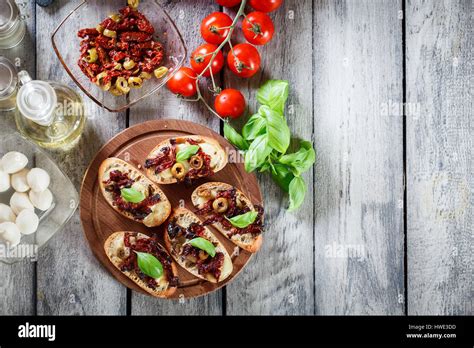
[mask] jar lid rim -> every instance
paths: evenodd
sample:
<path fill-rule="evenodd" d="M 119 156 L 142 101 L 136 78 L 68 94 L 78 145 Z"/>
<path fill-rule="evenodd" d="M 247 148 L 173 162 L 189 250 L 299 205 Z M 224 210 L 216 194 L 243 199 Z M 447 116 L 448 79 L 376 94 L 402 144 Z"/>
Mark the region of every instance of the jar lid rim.
<path fill-rule="evenodd" d="M 0 15 L 0 33 L 5 32 L 11 29 L 15 24 L 15 20 L 18 18 L 19 14 L 18 8 L 15 3 L 10 0 L 7 0 L 1 4 L 0 3 L 0 7 L 2 15 Z"/>
<path fill-rule="evenodd" d="M 15 91 L 18 81 L 16 70 L 14 66 L 9 60 L 4 57 L 0 57 L 0 98 L 8 97 Z"/>

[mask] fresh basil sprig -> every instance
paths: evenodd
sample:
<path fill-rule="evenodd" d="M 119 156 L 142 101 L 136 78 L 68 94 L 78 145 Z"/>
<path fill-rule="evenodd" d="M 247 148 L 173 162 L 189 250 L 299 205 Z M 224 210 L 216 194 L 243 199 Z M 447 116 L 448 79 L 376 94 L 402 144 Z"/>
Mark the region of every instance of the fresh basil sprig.
<path fill-rule="evenodd" d="M 141 271 L 146 275 L 156 279 L 160 278 L 163 274 L 163 266 L 159 260 L 153 255 L 148 253 L 134 251 L 137 255 L 137 263 Z"/>
<path fill-rule="evenodd" d="M 255 139 L 250 145 L 249 149 L 246 151 L 244 159 L 245 169 L 247 172 L 251 172 L 263 165 L 269 155 L 272 151 L 272 149 L 269 145 L 269 140 L 267 134 L 262 134 Z"/>
<path fill-rule="evenodd" d="M 191 146 L 187 146 L 178 152 L 176 156 L 176 161 L 178 162 L 182 162 L 187 160 L 198 152 L 200 147 L 197 145 L 189 145 Z"/>
<path fill-rule="evenodd" d="M 241 215 L 235 216 L 231 218 L 225 218 L 234 226 L 240 228 L 244 228 L 254 223 L 258 215 L 258 211 L 250 211 Z"/>
<path fill-rule="evenodd" d="M 227 139 L 239 149 L 242 150 L 247 150 L 249 147 L 248 141 L 244 139 L 242 135 L 241 135 L 231 126 L 226 122 L 224 124 L 224 135 L 226 139 Z"/>
<path fill-rule="evenodd" d="M 294 211 L 302 205 L 307 189 L 306 184 L 301 176 L 315 164 L 316 156 L 312 143 L 308 141 L 300 141 L 297 151 L 287 154 L 291 140 L 291 133 L 284 115 L 285 104 L 289 94 L 289 85 L 287 81 L 279 80 L 270 80 L 260 87 L 257 94 L 257 100 L 261 105 L 257 113 L 250 117 L 242 129 L 242 135 L 226 123 L 224 130 L 224 134 L 228 140 L 240 149 L 245 151 L 245 168 L 248 173 L 257 170 L 261 172 L 270 172 L 273 179 L 284 191 L 289 193 L 289 210 Z"/>
<path fill-rule="evenodd" d="M 268 145 L 273 149 L 283 154 L 286 152 L 290 144 L 291 137 L 291 133 L 288 126 L 284 116 L 276 111 L 265 105 L 260 107 L 259 112 L 264 118 L 266 121 L 266 126 L 268 141 Z"/>
<path fill-rule="evenodd" d="M 284 155 L 279 158 L 279 163 L 289 166 L 294 175 L 297 176 L 301 175 L 305 171 L 309 170 L 314 163 L 316 158 L 315 152 L 313 148 L 312 143 L 307 141 L 301 141 L 299 150 L 294 153 Z"/>
<path fill-rule="evenodd" d="M 259 113 L 257 113 L 252 116 L 249 119 L 242 129 L 242 134 L 244 138 L 248 140 L 252 140 L 256 138 L 257 136 L 265 133 L 266 131 L 266 121 L 264 117 L 264 116 Z"/>
<path fill-rule="evenodd" d="M 142 202 L 145 198 L 145 196 L 142 192 L 137 190 L 133 188 L 122 188 L 121 191 L 121 195 L 124 200 L 128 202 L 134 203 L 138 203 Z"/>
<path fill-rule="evenodd" d="M 280 80 L 269 80 L 260 87 L 257 93 L 257 98 L 258 102 L 262 105 L 266 105 L 283 116 L 285 104 L 287 100 L 289 93 L 289 86 L 288 81 Z"/>
<path fill-rule="evenodd" d="M 201 237 L 197 237 L 189 241 L 189 244 L 199 249 L 204 250 L 209 256 L 214 257 L 216 253 L 215 246 L 209 241 Z"/>

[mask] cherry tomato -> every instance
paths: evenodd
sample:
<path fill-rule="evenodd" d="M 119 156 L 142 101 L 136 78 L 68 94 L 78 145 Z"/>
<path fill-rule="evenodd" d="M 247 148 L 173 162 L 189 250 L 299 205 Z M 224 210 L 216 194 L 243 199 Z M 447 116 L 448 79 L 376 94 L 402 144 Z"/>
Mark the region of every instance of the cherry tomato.
<path fill-rule="evenodd" d="M 224 7 L 228 7 L 229 8 L 234 7 L 240 4 L 241 4 L 241 0 L 217 0 L 217 3 L 222 6 Z"/>
<path fill-rule="evenodd" d="M 232 24 L 232 20 L 227 14 L 220 12 L 215 12 L 204 18 L 201 24 L 201 34 L 204 40 L 209 43 L 217 45 L 221 44 L 226 38 L 229 33 L 230 29 L 229 28 Z M 219 29 L 224 28 L 226 29 Z"/>
<path fill-rule="evenodd" d="M 249 3 L 255 10 L 267 13 L 275 10 L 279 8 L 283 2 L 283 0 L 250 0 Z"/>
<path fill-rule="evenodd" d="M 181 67 L 170 79 L 167 83 L 167 88 L 173 93 L 185 97 L 190 97 L 194 96 L 197 92 L 196 82 L 197 74 L 191 68 L 187 67 Z"/>
<path fill-rule="evenodd" d="M 253 46 L 247 43 L 237 44 L 233 49 L 234 52 L 230 51 L 227 58 L 227 64 L 231 71 L 239 77 L 248 78 L 256 74 L 260 67 L 261 61 L 260 55 L 257 49 Z"/>
<path fill-rule="evenodd" d="M 220 116 L 225 118 L 229 117 L 234 119 L 240 117 L 245 111 L 246 106 L 246 102 L 244 97 L 241 92 L 235 89 L 225 89 L 216 97 L 215 102 L 215 110 Z"/>
<path fill-rule="evenodd" d="M 272 20 L 266 13 L 260 12 L 252 12 L 246 16 L 242 24 L 243 33 L 247 41 L 255 45 L 264 45 L 269 42 L 272 38 L 274 33 L 274 25 Z"/>
<path fill-rule="evenodd" d="M 206 43 L 200 46 L 192 53 L 191 58 L 191 65 L 194 71 L 199 74 L 208 66 L 212 56 L 212 53 L 216 51 L 219 48 L 215 45 Z M 212 69 L 212 74 L 215 75 L 221 71 L 224 65 L 224 57 L 221 51 L 219 51 L 213 60 L 211 67 L 204 72 L 203 76 L 210 77 Z"/>

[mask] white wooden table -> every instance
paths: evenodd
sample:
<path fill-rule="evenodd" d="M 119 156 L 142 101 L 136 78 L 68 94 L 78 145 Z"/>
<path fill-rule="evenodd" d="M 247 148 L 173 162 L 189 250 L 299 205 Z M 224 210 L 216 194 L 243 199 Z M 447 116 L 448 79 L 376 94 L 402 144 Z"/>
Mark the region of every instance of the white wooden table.
<path fill-rule="evenodd" d="M 36 263 L 26 262 L 12 266 L 0 265 L 0 314 L 77 315 L 89 314 L 136 315 L 208 314 L 213 315 L 260 314 L 389 314 L 472 314 L 472 276 L 473 188 L 473 63 L 472 0 L 314 0 L 286 0 L 284 6 L 273 15 L 278 31 L 273 41 L 261 50 L 263 71 L 248 81 L 239 80 L 227 72 L 220 77 L 222 85 L 239 87 L 250 101 L 251 111 L 256 107 L 255 89 L 268 78 L 288 79 L 292 85 L 287 114 L 292 131 L 300 137 L 314 139 L 318 164 L 305 177 L 310 186 L 304 206 L 297 214 L 285 212 L 286 199 L 267 176 L 260 177 L 269 224 L 263 248 L 234 282 L 221 291 L 182 303 L 156 299 L 129 291 L 115 280 L 94 258 L 83 236 L 78 211 L 64 230 L 53 238 Z M 52 153 L 59 165 L 73 180 L 78 190 L 86 167 L 98 149 L 120 130 L 143 121 L 162 118 L 177 118 L 191 120 L 219 131 L 223 125 L 200 105 L 182 102 L 166 91 L 123 113 L 111 114 L 99 108 L 84 96 L 91 117 L 79 146 L 69 153 Z M 28 21 L 28 36 L 18 48 L 0 53 L 10 58 L 20 58 L 23 67 L 40 79 L 58 80 L 76 88 L 53 52 L 49 34 L 79 1 L 58 0 L 48 8 L 37 7 L 31 0 L 17 0 Z M 205 15 L 220 8 L 211 0 L 162 0 L 161 4 L 175 20 L 191 50 L 200 44 L 199 23 Z M 11 114 L 1 114 L 1 130 L 14 131 Z M 405 113 L 398 108 L 405 101 L 408 107 Z"/>

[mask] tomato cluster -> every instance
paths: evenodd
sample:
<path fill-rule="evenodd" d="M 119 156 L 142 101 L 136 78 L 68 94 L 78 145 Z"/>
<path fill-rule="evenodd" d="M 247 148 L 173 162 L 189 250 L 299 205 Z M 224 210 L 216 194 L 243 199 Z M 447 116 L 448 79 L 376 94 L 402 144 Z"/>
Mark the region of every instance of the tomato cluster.
<path fill-rule="evenodd" d="M 244 78 L 249 78 L 255 75 L 261 67 L 261 57 L 255 46 L 265 45 L 272 40 L 275 30 L 273 22 L 267 13 L 275 10 L 281 6 L 283 0 L 249 0 L 248 2 L 256 11 L 246 14 L 242 14 L 242 0 L 216 0 L 219 5 L 226 7 L 234 7 L 240 5 L 239 15 L 244 17 L 241 28 L 247 43 L 242 43 L 232 46 L 230 40 L 237 20 L 222 12 L 216 12 L 212 13 L 202 20 L 200 28 L 201 35 L 205 42 L 194 50 L 191 55 L 190 62 L 191 67 L 183 67 L 172 76 L 167 84 L 168 89 L 173 93 L 183 97 L 191 97 L 198 94 L 198 99 L 203 100 L 199 90 L 199 78 L 204 77 L 212 77 L 213 91 L 216 96 L 214 104 L 215 112 L 221 117 L 239 118 L 246 110 L 246 100 L 240 91 L 233 89 L 221 89 L 215 86 L 213 77 L 221 71 L 227 63 L 227 67 L 237 76 Z M 226 58 L 221 50 L 227 43 L 230 47 Z"/>

